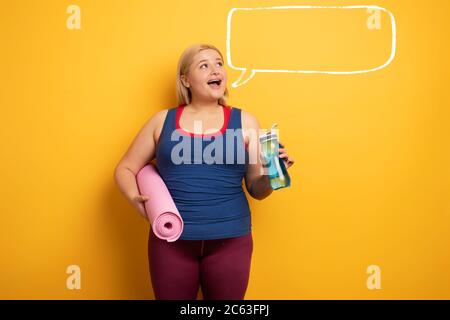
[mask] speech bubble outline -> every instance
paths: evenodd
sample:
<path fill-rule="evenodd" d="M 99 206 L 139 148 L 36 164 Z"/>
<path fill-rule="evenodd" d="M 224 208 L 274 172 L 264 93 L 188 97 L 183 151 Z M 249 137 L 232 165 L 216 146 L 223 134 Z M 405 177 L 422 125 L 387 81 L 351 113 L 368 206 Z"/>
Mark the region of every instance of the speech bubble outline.
<path fill-rule="evenodd" d="M 226 50 L 228 66 L 233 69 L 241 71 L 241 76 L 231 85 L 234 89 L 245 84 L 254 77 L 257 72 L 278 72 L 293 73 L 324 74 L 358 74 L 376 71 L 384 68 L 390 64 L 395 57 L 396 49 L 396 24 L 394 16 L 390 11 L 382 7 L 374 5 L 355 5 L 351 6 L 278 6 L 266 7 L 244 8 L 233 8 L 229 11 L 227 19 L 227 29 Z M 251 69 L 250 74 L 242 83 L 241 80 L 247 72 L 248 68 L 242 68 L 233 65 L 231 58 L 231 47 L 230 43 L 231 35 L 231 26 L 232 16 L 234 12 L 241 11 L 270 10 L 276 10 L 278 9 L 372 9 L 384 11 L 389 15 L 392 28 L 392 37 L 391 52 L 390 56 L 386 62 L 380 66 L 370 69 L 351 71 L 326 71 L 304 70 L 286 70 L 264 69 Z"/>

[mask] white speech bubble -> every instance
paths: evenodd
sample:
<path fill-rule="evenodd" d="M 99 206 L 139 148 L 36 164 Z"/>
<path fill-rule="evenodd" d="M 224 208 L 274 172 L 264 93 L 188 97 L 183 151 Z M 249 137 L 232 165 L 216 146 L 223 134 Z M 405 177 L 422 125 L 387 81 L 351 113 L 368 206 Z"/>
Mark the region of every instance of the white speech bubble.
<path fill-rule="evenodd" d="M 376 71 L 384 68 L 390 64 L 395 57 L 396 47 L 396 25 L 394 15 L 388 10 L 382 7 L 374 5 L 356 5 L 352 6 L 278 6 L 266 7 L 244 8 L 233 8 L 229 11 L 227 21 L 227 30 L 226 51 L 229 68 L 241 71 L 241 75 L 231 86 L 235 88 L 245 84 L 251 79 L 252 79 L 257 72 L 272 72 L 293 73 L 326 74 L 358 74 Z M 263 69 L 251 69 L 250 74 L 246 77 L 243 76 L 247 73 L 248 68 L 242 68 L 233 65 L 231 57 L 231 50 L 230 46 L 231 34 L 231 27 L 232 17 L 235 12 L 240 11 L 274 10 L 278 9 L 372 9 L 384 11 L 389 15 L 391 21 L 392 31 L 392 38 L 391 53 L 387 61 L 383 64 L 377 67 L 370 69 L 350 71 L 326 71 L 304 70 L 285 70 Z M 244 82 L 240 80 L 244 78 Z"/>

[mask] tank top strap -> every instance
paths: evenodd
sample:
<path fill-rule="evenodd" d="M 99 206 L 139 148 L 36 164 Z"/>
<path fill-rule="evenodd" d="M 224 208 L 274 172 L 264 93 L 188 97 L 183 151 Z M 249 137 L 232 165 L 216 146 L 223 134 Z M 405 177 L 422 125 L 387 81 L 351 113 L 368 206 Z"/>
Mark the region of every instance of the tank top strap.
<path fill-rule="evenodd" d="M 177 107 L 171 107 L 173 108 L 169 108 L 164 121 L 163 126 L 161 133 L 161 137 L 166 137 L 166 136 L 170 137 L 173 131 L 175 130 L 176 126 L 176 113 Z"/>
<path fill-rule="evenodd" d="M 230 118 L 228 126 L 229 129 L 241 129 L 242 124 L 241 123 L 241 109 L 233 106 L 231 112 Z"/>

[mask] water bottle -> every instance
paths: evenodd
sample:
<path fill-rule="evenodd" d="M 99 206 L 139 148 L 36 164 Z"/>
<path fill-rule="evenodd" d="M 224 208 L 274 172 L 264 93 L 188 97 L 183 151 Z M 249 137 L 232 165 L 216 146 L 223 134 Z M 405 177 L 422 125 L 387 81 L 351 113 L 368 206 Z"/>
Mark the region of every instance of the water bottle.
<path fill-rule="evenodd" d="M 275 123 L 268 132 L 258 137 L 261 145 L 261 153 L 264 159 L 263 158 L 264 164 L 263 162 L 264 167 L 268 168 L 268 174 L 271 186 L 273 190 L 275 190 L 286 187 L 289 187 L 291 183 L 289 174 L 288 173 L 283 160 L 279 158 L 279 147 L 282 147 L 278 141 L 277 124 Z"/>

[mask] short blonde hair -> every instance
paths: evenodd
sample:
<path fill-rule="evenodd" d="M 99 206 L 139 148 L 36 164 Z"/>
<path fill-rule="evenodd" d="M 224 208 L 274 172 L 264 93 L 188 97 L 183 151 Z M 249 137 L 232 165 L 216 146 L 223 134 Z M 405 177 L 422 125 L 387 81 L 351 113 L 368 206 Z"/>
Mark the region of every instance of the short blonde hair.
<path fill-rule="evenodd" d="M 223 57 L 220 51 L 214 46 L 210 44 L 200 43 L 191 46 L 185 49 L 181 55 L 178 62 L 176 80 L 176 90 L 178 102 L 179 105 L 186 105 L 190 103 L 192 98 L 191 92 L 189 88 L 185 87 L 181 79 L 181 75 L 187 75 L 190 67 L 193 61 L 195 55 L 202 50 L 211 49 L 217 51 L 223 60 Z M 222 105 L 226 105 L 229 95 L 228 88 L 225 89 L 224 95 L 220 98 L 219 97 L 218 103 Z"/>

